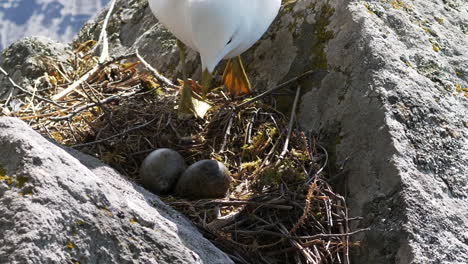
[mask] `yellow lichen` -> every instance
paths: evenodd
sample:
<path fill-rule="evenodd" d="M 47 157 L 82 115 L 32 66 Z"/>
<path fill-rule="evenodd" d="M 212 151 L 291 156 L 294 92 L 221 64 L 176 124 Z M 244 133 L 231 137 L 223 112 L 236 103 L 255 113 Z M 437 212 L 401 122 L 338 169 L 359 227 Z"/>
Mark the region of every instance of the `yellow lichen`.
<path fill-rule="evenodd" d="M 78 220 L 74 223 L 79 226 L 80 226 L 85 224 L 86 222 L 82 220 Z"/>
<path fill-rule="evenodd" d="M 441 24 L 445 21 L 444 20 L 443 18 L 435 17 L 434 17 L 436 21 L 440 24 Z"/>
<path fill-rule="evenodd" d="M 132 224 L 136 224 L 137 222 L 138 221 L 134 218 L 132 218 L 128 221 Z"/>
<path fill-rule="evenodd" d="M 363 3 L 363 5 L 367 10 L 368 13 L 372 14 L 376 15 L 375 14 L 371 9 L 369 4 L 367 3 Z"/>
<path fill-rule="evenodd" d="M 108 216 L 112 216 L 112 213 L 106 208 L 103 207 L 99 208 L 99 209 L 105 212 Z"/>
<path fill-rule="evenodd" d="M 1 176 L 0 174 L 0 182 L 4 182 L 8 185 L 11 185 L 12 183 L 12 178 L 8 176 Z"/>
<path fill-rule="evenodd" d="M 67 248 L 71 250 L 72 249 L 75 247 L 73 243 L 72 242 L 68 242 L 66 245 Z"/>
<path fill-rule="evenodd" d="M 6 176 L 7 172 L 6 169 L 4 169 L 0 164 L 0 176 Z"/>
<path fill-rule="evenodd" d="M 431 37 L 429 40 L 432 45 L 432 47 L 433 51 L 438 52 L 441 50 L 441 46 L 434 40 Z"/>
<path fill-rule="evenodd" d="M 410 9 L 411 7 L 411 6 L 403 1 L 399 0 L 394 0 L 390 2 L 390 3 L 394 9 Z"/>
<path fill-rule="evenodd" d="M 33 191 L 31 190 L 26 190 L 22 192 L 17 193 L 22 196 L 32 195 L 33 193 Z"/>

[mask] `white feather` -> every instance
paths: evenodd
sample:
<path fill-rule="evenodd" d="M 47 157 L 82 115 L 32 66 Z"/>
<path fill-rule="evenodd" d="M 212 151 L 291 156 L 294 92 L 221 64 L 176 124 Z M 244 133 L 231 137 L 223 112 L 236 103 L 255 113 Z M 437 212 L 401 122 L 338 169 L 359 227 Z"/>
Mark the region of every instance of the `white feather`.
<path fill-rule="evenodd" d="M 251 47 L 254 43 L 260 39 L 277 15 L 281 5 L 281 0 L 149 0 L 150 8 L 159 21 L 181 41 L 189 47 L 200 53 L 203 70 L 207 69 L 212 73 L 216 65 L 224 58 L 230 58 L 235 57 L 241 54 Z"/>

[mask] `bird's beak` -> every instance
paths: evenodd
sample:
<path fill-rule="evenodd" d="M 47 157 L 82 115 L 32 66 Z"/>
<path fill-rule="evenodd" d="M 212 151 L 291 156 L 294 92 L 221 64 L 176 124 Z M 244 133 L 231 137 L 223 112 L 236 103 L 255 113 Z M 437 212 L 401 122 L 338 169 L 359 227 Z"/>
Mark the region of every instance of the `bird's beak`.
<path fill-rule="evenodd" d="M 205 69 L 202 73 L 202 78 L 201 83 L 202 87 L 203 99 L 206 99 L 206 94 L 207 94 L 211 84 L 212 78 L 212 74 L 207 70 L 209 69 Z"/>

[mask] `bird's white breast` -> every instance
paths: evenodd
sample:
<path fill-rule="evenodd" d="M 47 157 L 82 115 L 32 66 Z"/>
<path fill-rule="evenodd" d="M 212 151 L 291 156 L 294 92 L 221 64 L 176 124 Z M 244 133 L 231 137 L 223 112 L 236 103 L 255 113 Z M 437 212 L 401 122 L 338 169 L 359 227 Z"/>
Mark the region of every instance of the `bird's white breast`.
<path fill-rule="evenodd" d="M 240 16 L 244 16 L 242 27 L 239 33 L 239 37 L 241 40 L 237 46 L 232 48 L 224 58 L 230 58 L 238 56 L 244 52 L 257 42 L 267 30 L 277 15 L 281 5 L 281 0 L 238 0 L 250 8 L 245 9 Z"/>
<path fill-rule="evenodd" d="M 202 60 L 203 69 L 208 69 L 211 73 L 215 66 L 224 58 L 231 58 L 239 55 L 251 47 L 255 42 L 259 40 L 268 28 L 278 13 L 281 4 L 281 0 L 148 0 L 152 11 L 159 21 L 180 40 L 188 46 L 199 52 Z"/>
<path fill-rule="evenodd" d="M 192 33 L 190 29 L 190 24 L 188 20 L 188 16 L 187 11 L 190 0 L 148 0 L 151 9 L 153 13 L 160 23 L 164 25 L 175 37 L 194 50 L 198 51 L 193 43 L 192 38 Z"/>

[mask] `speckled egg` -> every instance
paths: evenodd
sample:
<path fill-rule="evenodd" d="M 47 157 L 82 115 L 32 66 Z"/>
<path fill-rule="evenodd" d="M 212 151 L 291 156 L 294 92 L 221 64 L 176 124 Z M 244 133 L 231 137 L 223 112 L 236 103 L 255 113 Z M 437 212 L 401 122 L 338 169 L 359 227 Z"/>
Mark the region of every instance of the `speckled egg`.
<path fill-rule="evenodd" d="M 231 180 L 230 172 L 225 165 L 220 162 L 213 160 L 201 160 L 188 167 L 186 171 L 182 175 L 177 183 L 175 192 L 178 196 L 192 199 L 215 198 L 225 197 L 228 191 Z"/>
<path fill-rule="evenodd" d="M 140 177 L 142 186 L 155 193 L 162 194 L 167 194 L 172 190 L 180 177 L 187 167 L 183 157 L 177 152 L 171 149 L 165 148 L 161 148 L 150 153 L 144 160 L 140 168 Z"/>

